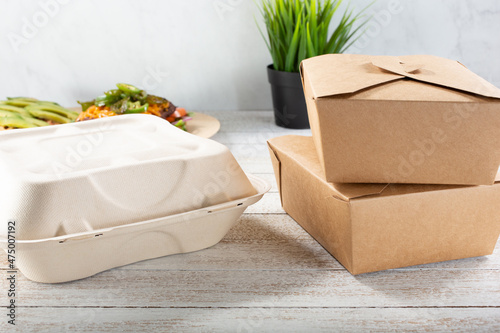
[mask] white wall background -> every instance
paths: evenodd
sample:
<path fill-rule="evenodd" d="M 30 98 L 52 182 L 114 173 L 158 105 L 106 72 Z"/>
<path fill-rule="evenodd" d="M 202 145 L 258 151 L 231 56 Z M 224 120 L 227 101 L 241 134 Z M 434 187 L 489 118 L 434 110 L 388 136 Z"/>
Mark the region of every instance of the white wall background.
<path fill-rule="evenodd" d="M 0 98 L 23 95 L 57 101 L 68 106 L 76 106 L 76 100 L 88 100 L 113 87 L 116 82 L 126 82 L 136 84 L 192 110 L 249 110 L 272 109 L 265 67 L 272 61 L 256 27 L 254 16 L 260 21 L 259 13 L 253 0 L 84 0 L 0 0 Z M 367 11 L 375 16 L 366 34 L 350 51 L 354 53 L 389 55 L 414 54 L 432 54 L 458 60 L 494 84 L 500 87 L 500 0 L 379 0 Z M 362 8 L 373 0 L 350 0 L 353 7 Z"/>

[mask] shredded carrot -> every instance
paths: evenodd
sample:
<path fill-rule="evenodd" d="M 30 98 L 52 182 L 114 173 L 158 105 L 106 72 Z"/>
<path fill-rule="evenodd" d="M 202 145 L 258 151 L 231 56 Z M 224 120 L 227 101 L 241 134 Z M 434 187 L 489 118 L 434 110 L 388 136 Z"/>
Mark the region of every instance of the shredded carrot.
<path fill-rule="evenodd" d="M 156 104 L 150 104 L 148 107 L 147 111 L 144 113 L 154 115 L 160 117 L 161 117 L 161 110 L 160 105 Z"/>
<path fill-rule="evenodd" d="M 76 121 L 81 121 L 101 118 L 106 117 L 115 116 L 119 114 L 111 111 L 109 107 L 102 106 L 100 107 L 92 105 L 85 111 L 81 113 L 78 117 Z M 162 111 L 168 109 L 170 103 L 166 103 L 162 104 L 150 104 L 144 114 L 148 114 L 153 115 L 160 117 L 162 116 Z M 172 123 L 188 114 L 184 108 L 177 108 L 176 111 L 166 118 L 166 120 Z"/>
<path fill-rule="evenodd" d="M 79 115 L 76 121 L 81 121 L 85 120 L 96 119 L 106 117 L 114 116 L 118 115 L 115 112 L 111 111 L 109 107 L 105 107 L 103 106 L 99 107 L 93 105 Z"/>

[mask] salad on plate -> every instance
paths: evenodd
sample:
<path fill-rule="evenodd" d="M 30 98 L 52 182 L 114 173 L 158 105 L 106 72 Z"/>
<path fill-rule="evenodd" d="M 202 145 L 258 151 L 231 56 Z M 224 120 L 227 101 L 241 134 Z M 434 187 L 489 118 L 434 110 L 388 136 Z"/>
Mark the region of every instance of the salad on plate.
<path fill-rule="evenodd" d="M 188 113 L 184 108 L 178 107 L 165 98 L 153 95 L 147 94 L 145 90 L 140 89 L 132 85 L 123 83 L 117 83 L 117 89 L 106 91 L 103 95 L 96 97 L 93 101 L 83 102 L 78 101 L 82 108 L 82 111 L 75 121 L 83 121 L 105 117 L 136 113 L 149 114 L 157 116 L 165 119 L 175 126 L 180 128 L 186 131 L 186 122 L 192 119 L 192 114 Z"/>

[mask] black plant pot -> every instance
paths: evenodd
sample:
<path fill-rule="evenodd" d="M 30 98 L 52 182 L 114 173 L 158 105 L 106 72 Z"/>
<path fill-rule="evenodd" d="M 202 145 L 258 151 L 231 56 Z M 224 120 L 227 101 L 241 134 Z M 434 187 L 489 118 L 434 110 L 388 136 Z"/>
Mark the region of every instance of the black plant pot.
<path fill-rule="evenodd" d="M 300 75 L 301 74 L 297 73 L 286 72 L 274 70 L 274 69 L 272 64 L 267 67 L 268 79 L 271 86 L 274 112 L 276 125 L 287 128 L 300 129 L 310 128 L 307 112 L 306 104 Z"/>

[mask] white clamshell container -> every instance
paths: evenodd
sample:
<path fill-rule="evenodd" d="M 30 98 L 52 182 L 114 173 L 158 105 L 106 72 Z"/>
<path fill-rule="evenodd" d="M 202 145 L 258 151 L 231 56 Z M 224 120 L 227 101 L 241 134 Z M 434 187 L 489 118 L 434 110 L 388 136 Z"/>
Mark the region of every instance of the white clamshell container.
<path fill-rule="evenodd" d="M 111 268 L 150 258 L 199 250 L 217 244 L 248 206 L 256 202 L 270 189 L 262 180 L 244 173 L 226 146 L 214 141 L 197 137 L 176 128 L 159 117 L 143 115 L 125 115 L 78 123 L 0 133 L 0 173 L 2 180 L 0 191 L 0 246 L 6 251 L 8 247 L 8 221 L 15 221 L 15 228 L 10 237 L 15 237 L 16 265 L 28 279 L 49 283 L 63 282 L 83 278 Z"/>

